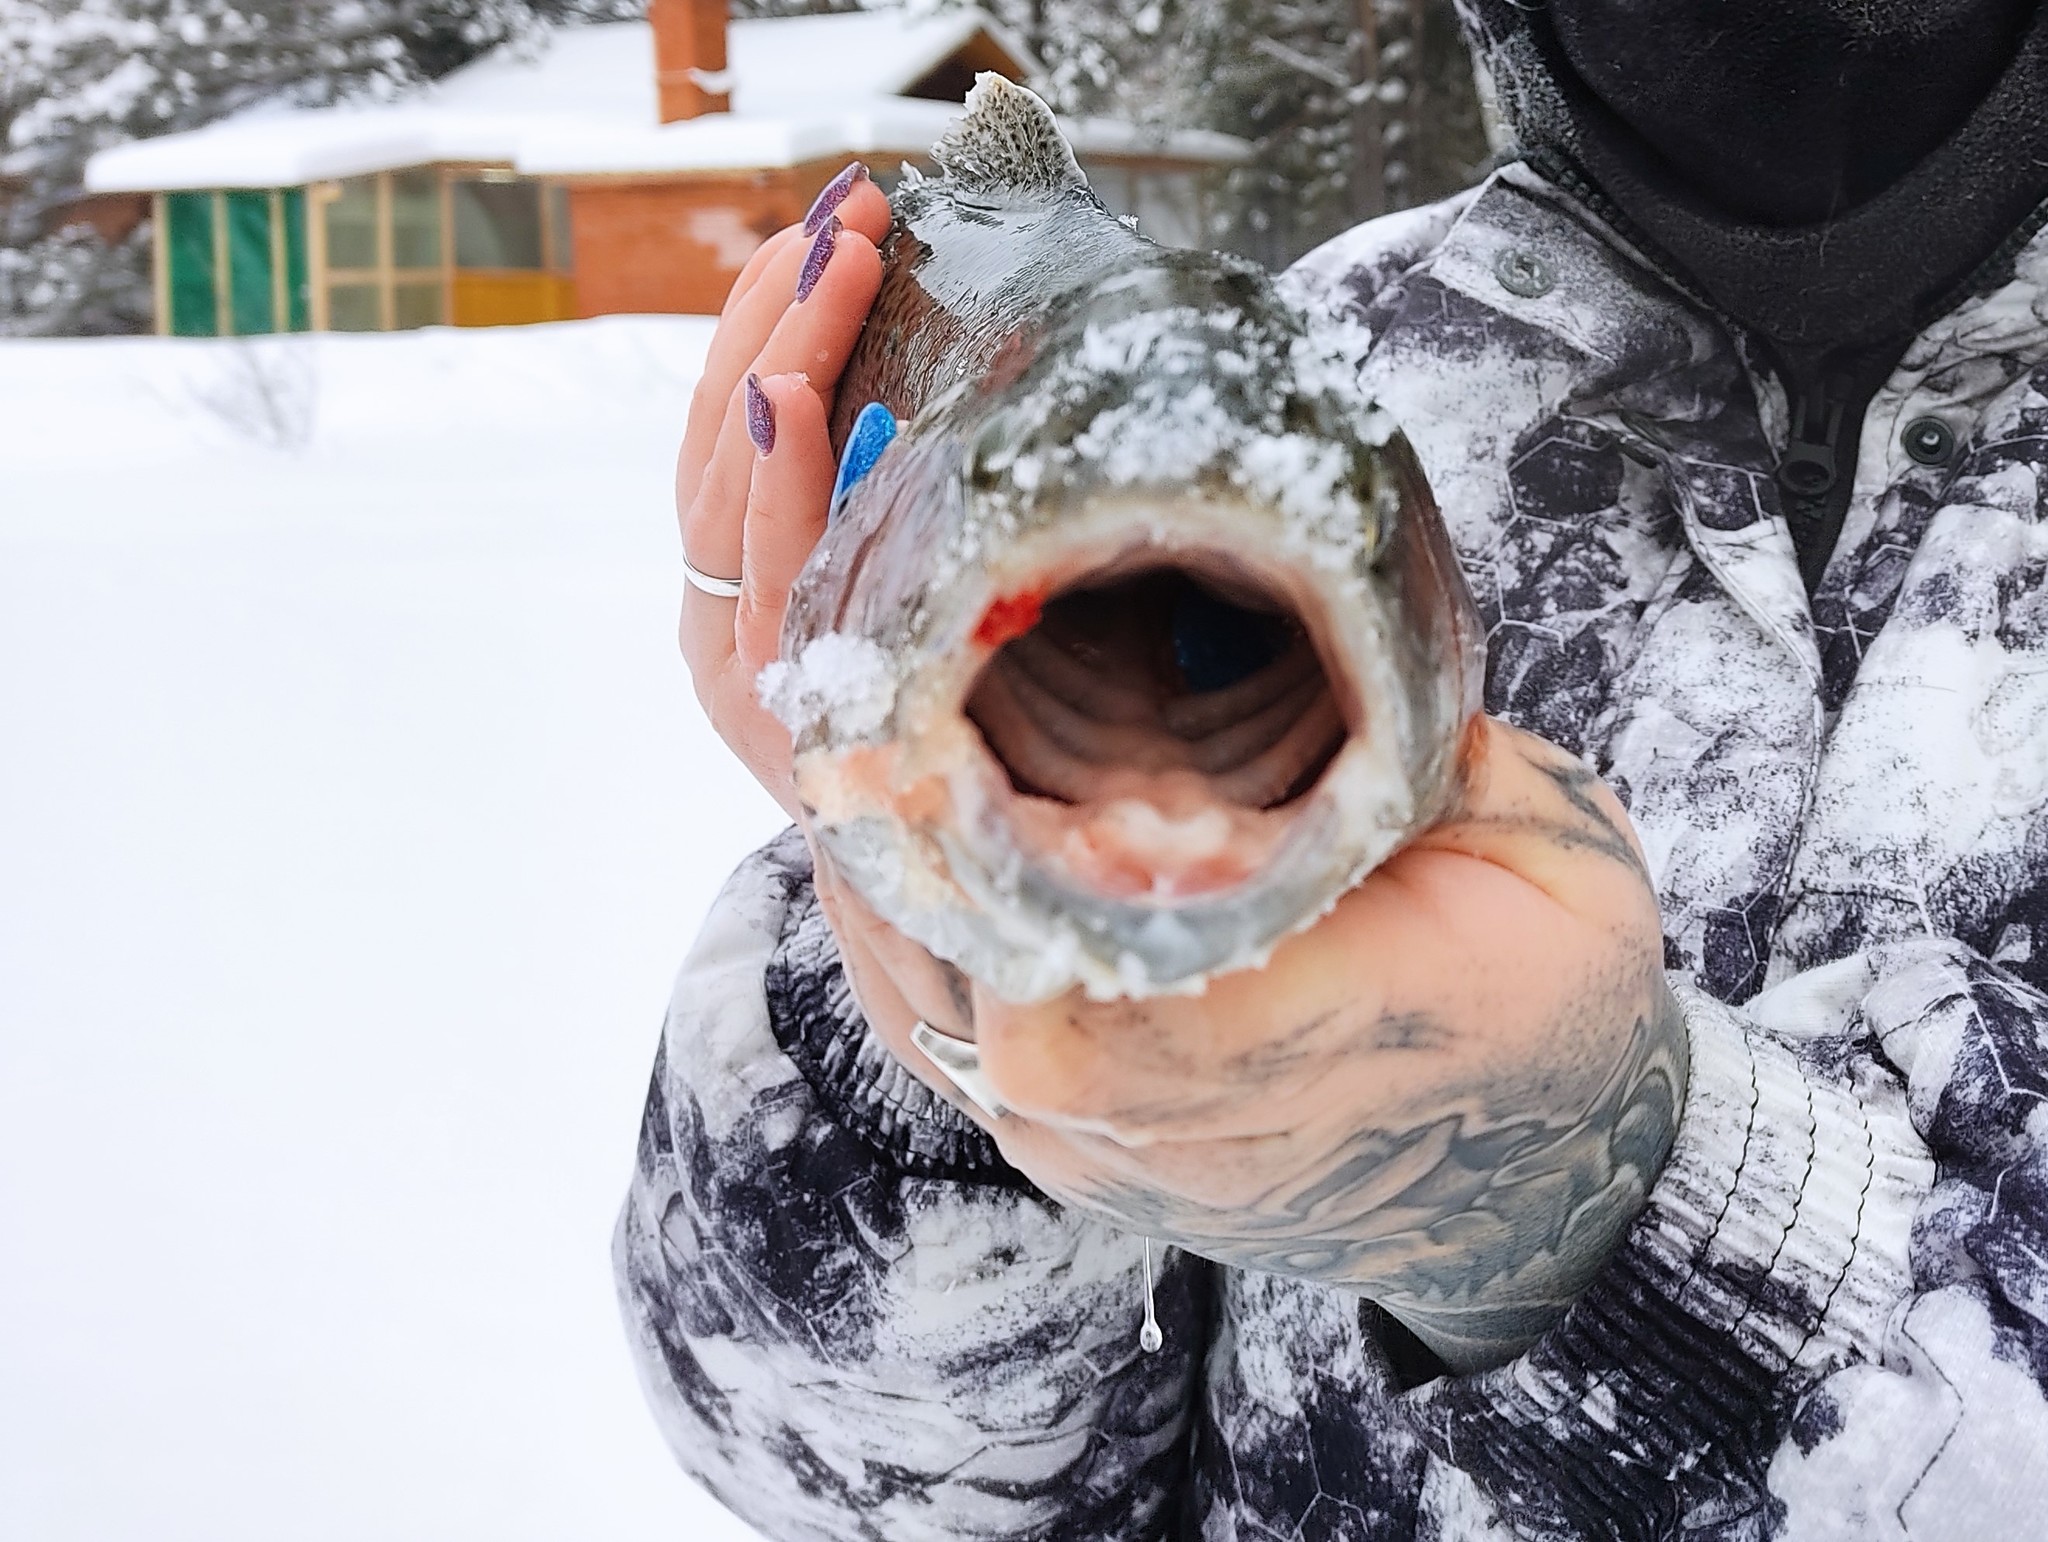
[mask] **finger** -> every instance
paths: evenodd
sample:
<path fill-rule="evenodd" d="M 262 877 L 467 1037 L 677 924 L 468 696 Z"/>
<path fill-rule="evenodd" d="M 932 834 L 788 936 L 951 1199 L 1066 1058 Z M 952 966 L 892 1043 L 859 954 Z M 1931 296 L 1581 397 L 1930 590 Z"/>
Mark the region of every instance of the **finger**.
<path fill-rule="evenodd" d="M 754 438 L 757 426 L 750 411 L 750 376 L 743 376 L 730 392 L 721 419 L 716 445 L 693 498 L 683 508 L 682 529 L 684 550 L 689 562 L 701 572 L 722 579 L 742 578 L 744 520 L 754 469 L 760 455 Z M 736 602 L 706 597 L 722 607 L 730 625 Z"/>
<path fill-rule="evenodd" d="M 752 373 L 761 378 L 794 373 L 803 373 L 822 400 L 828 400 L 859 336 L 882 280 L 881 258 L 873 245 L 857 232 L 837 234 L 809 300 L 786 309 L 757 357 Z M 686 549 L 698 569 L 722 577 L 739 576 L 744 516 L 758 455 L 748 420 L 746 379 L 742 375 L 730 391 L 714 448 L 684 518 Z M 829 482 L 819 508 L 829 499 Z"/>
<path fill-rule="evenodd" d="M 682 650 L 701 704 L 712 714 L 727 675 L 738 669 L 734 621 L 735 602 L 717 599 L 690 587 L 685 592 L 679 632 Z"/>
<path fill-rule="evenodd" d="M 800 375 L 771 376 L 760 383 L 770 426 L 770 449 L 757 457 L 744 524 L 741 566 L 745 585 L 736 617 L 738 655 L 744 667 L 757 672 L 778 656 L 782 626 L 791 589 L 825 528 L 835 470 L 824 403 Z"/>
<path fill-rule="evenodd" d="M 752 369 L 761 376 L 802 371 L 822 397 L 829 400 L 866 322 L 882 283 L 883 263 L 876 245 L 863 232 L 840 225 L 835 218 L 807 249 L 797 277 L 813 284 L 805 299 L 788 307 L 774 326 Z"/>
<path fill-rule="evenodd" d="M 690 424 L 678 465 L 679 499 L 688 502 L 714 450 L 720 424 L 715 409 L 729 398 L 746 373 L 775 373 L 807 365 L 762 361 L 761 353 L 786 312 L 794 306 L 798 278 L 816 240 L 799 224 L 778 232 L 752 256 L 729 297 L 693 401 Z M 880 247 L 894 218 L 886 197 L 869 179 L 856 183 L 834 212 L 843 230 L 871 247 Z M 861 307 L 863 317 L 873 295 Z"/>
<path fill-rule="evenodd" d="M 1018 1006 L 979 995 L 974 1008 L 983 1069 L 1003 1104 L 1025 1117 L 1068 1134 L 1089 1134 L 1134 1145 L 1154 1137 L 1163 1125 L 1208 1119 L 1226 1111 L 1229 1102 L 1213 1085 L 1191 1100 L 1188 1074 L 1211 1033 L 1199 1000 L 1089 1002 L 1077 993 L 1050 1003 Z"/>
<path fill-rule="evenodd" d="M 778 230 L 757 248 L 734 283 L 721 310 L 721 320 L 733 316 L 747 298 L 761 285 L 768 270 L 785 251 L 808 240 L 800 225 L 791 225 Z"/>
<path fill-rule="evenodd" d="M 893 213 L 887 197 L 875 183 L 863 163 L 855 162 L 831 182 L 819 196 L 799 228 L 808 234 L 815 234 L 828 219 L 836 216 L 846 228 L 860 232 L 878 247 L 883 243 L 893 222 Z"/>
<path fill-rule="evenodd" d="M 840 878 L 829 857 L 811 836 L 817 892 L 835 936 L 848 981 L 868 1023 L 892 1056 L 919 1080 L 986 1129 L 996 1123 L 918 1049 L 912 1033 L 921 1021 L 952 1038 L 967 1039 L 973 1030 L 961 1018 L 967 995 L 956 973 L 875 916 Z"/>
<path fill-rule="evenodd" d="M 974 1006 L 984 1069 L 1005 1105 L 1048 1126 L 1143 1149 L 1161 1141 L 1263 1137 L 1284 1131 L 1332 1095 L 1359 1096 L 1342 1075 L 1370 1050 L 1375 1058 L 1378 1094 L 1391 1097 L 1413 1072 L 1398 1056 L 1381 1055 L 1374 1028 L 1385 1015 L 1381 960 L 1360 943 L 1378 936 L 1394 947 L 1412 946 L 1405 930 L 1388 926 L 1402 899 L 1358 889 L 1317 926 L 1282 943 L 1265 967 L 1217 976 L 1200 995 L 1098 1003 L 1076 992 L 1052 1002 L 1018 1006 L 978 994 Z"/>
<path fill-rule="evenodd" d="M 754 291 L 770 281 L 785 253 L 795 246 L 807 249 L 827 219 L 837 217 L 845 230 L 855 231 L 880 248 L 894 220 L 887 198 L 865 173 L 865 168 L 855 163 L 861 173 L 836 199 L 824 194 L 804 222 L 783 228 L 756 250 L 735 282 L 721 311 L 722 318 L 732 316 Z M 753 353 L 720 353 L 719 361 L 739 370 Z M 771 286 L 772 292 L 783 296 L 786 304 L 793 296 Z"/>
<path fill-rule="evenodd" d="M 921 1020 L 949 1037 L 971 1043 L 974 1037 L 972 991 L 964 976 L 878 916 L 841 876 L 829 858 L 813 841 L 824 886 L 830 890 L 833 928 L 844 944 L 852 942 L 865 967 L 882 970 L 910 1015 L 899 1020 L 886 1014 L 876 1026 L 890 1038 L 907 1044 L 910 1029 Z"/>
<path fill-rule="evenodd" d="M 679 505 L 687 506 L 694 496 L 724 424 L 725 407 L 791 304 L 796 282 L 810 244 L 793 226 L 772 238 L 756 255 L 752 282 L 729 297 L 695 390 L 677 468 Z"/>

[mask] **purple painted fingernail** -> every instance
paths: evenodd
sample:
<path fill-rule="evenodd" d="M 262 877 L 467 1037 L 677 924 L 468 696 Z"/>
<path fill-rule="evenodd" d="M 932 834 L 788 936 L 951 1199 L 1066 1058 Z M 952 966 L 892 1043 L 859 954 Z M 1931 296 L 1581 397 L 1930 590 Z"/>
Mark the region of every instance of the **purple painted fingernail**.
<path fill-rule="evenodd" d="M 856 186 L 871 175 L 863 162 L 855 161 L 847 167 L 821 191 L 806 217 L 803 227 L 805 236 L 815 236 L 846 200 Z"/>
<path fill-rule="evenodd" d="M 774 405 L 766 393 L 758 376 L 750 373 L 746 378 L 746 409 L 749 435 L 759 454 L 764 457 L 772 453 L 776 440 L 776 421 Z"/>
<path fill-rule="evenodd" d="M 820 229 L 802 267 L 796 293 L 797 302 L 801 304 L 808 300 L 822 278 L 835 252 L 838 239 L 844 227 L 836 216 L 830 216 Z"/>

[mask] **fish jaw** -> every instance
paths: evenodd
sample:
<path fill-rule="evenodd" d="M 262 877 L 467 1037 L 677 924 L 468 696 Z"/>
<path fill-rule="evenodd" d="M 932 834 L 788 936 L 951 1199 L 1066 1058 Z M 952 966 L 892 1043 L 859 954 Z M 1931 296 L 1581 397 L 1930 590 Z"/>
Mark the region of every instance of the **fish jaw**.
<path fill-rule="evenodd" d="M 797 783 L 821 843 L 883 918 L 1011 1000 L 1040 1000 L 1078 986 L 1103 999 L 1198 992 L 1213 975 L 1261 965 L 1279 941 L 1319 919 L 1360 878 L 1441 811 L 1453 794 L 1457 740 L 1471 706 L 1462 657 L 1418 680 L 1417 665 L 1442 664 L 1441 651 L 1399 646 L 1419 626 L 1409 596 L 1372 571 L 1338 570 L 1269 539 L 1265 556 L 1247 558 L 1249 510 L 1228 503 L 1117 498 L 1044 527 L 975 579 L 938 597 L 921 646 L 901 659 L 889 722 L 855 743 L 814 732 L 800 736 Z M 1105 755 L 1055 797 L 1021 779 L 974 712 L 1008 651 L 1027 644 L 1068 595 L 1100 593 L 1159 574 L 1192 574 L 1219 593 L 1259 601 L 1300 620 L 1343 738 L 1299 795 L 1269 805 L 1228 795 L 1233 783 L 1186 766 L 1125 764 L 1116 702 L 1082 729 L 1104 735 Z M 1079 730 L 1063 718 L 1052 729 L 1073 738 Z"/>

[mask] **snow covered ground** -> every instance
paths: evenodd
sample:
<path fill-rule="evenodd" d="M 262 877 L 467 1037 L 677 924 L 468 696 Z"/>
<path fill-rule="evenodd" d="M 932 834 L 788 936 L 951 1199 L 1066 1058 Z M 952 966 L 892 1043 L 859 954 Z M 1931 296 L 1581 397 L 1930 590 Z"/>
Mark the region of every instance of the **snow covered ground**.
<path fill-rule="evenodd" d="M 679 1475 L 645 1414 L 616 1323 L 606 1256 L 669 979 L 724 873 L 781 821 L 703 727 L 672 641 L 678 574 L 667 479 L 705 324 L 622 320 L 557 328 L 244 344 L 137 342 L 0 343 L 0 1533 L 15 1542 L 736 1542 L 749 1535 Z"/>

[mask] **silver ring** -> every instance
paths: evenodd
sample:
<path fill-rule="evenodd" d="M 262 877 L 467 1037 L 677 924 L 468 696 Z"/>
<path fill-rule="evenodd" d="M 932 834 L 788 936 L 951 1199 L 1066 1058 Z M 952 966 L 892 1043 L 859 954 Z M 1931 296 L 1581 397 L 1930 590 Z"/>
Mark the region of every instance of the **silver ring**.
<path fill-rule="evenodd" d="M 744 584 L 742 579 L 725 579 L 706 574 L 695 566 L 685 552 L 683 559 L 687 581 L 700 592 L 720 599 L 738 599 L 743 592 Z"/>
<path fill-rule="evenodd" d="M 973 1043 L 942 1034 L 920 1020 L 912 1030 L 912 1040 L 921 1053 L 966 1097 L 992 1119 L 1001 1120 L 1010 1112 L 995 1094 L 980 1065 L 978 1047 Z"/>

